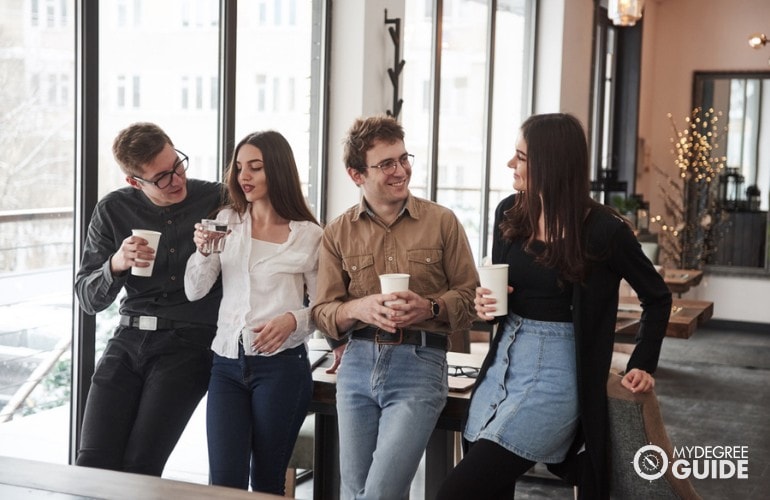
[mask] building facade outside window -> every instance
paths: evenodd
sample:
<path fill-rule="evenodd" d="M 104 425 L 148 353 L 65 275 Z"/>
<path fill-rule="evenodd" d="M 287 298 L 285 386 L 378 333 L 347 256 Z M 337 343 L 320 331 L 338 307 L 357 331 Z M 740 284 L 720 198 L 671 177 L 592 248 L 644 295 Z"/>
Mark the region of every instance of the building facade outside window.
<path fill-rule="evenodd" d="M 66 464 L 69 456 L 72 314 L 77 305 L 73 303 L 72 276 L 79 263 L 73 262 L 75 155 L 75 3 L 88 0 L 11 0 L 0 7 L 0 103 L 0 177 L 3 190 L 0 212 L 0 454 Z M 157 122 L 190 158 L 189 176 L 209 180 L 221 179 L 225 166 L 219 156 L 219 16 L 221 0 L 107 0 L 99 2 L 99 101 L 98 154 L 98 199 L 127 183 L 112 157 L 111 144 L 118 131 L 137 120 Z M 274 128 L 291 140 L 304 179 L 311 178 L 309 136 L 315 125 L 310 108 L 310 59 L 313 31 L 313 8 L 323 0 L 291 1 L 281 8 L 282 23 L 256 29 L 253 2 L 240 2 L 238 16 L 243 70 L 238 71 L 237 139 L 253 130 Z M 117 303 L 96 316 L 96 363 L 117 322 Z M 256 78 L 255 69 L 270 63 L 269 83 L 275 81 L 275 93 L 263 93 L 263 112 L 255 112 Z M 207 482 L 205 447 L 197 450 L 204 465 L 191 476 L 185 471 L 171 470 L 168 477 Z M 266 5 L 272 17 L 273 1 Z"/>
<path fill-rule="evenodd" d="M 433 2 L 422 0 L 406 0 L 403 84 L 404 101 L 401 118 L 409 137 L 409 147 L 415 158 L 411 188 L 416 195 L 430 197 L 435 187 L 435 200 L 455 211 L 465 228 L 478 262 L 488 250 L 491 240 L 492 211 L 499 201 L 512 191 L 512 177 L 505 165 L 512 155 L 519 125 L 530 113 L 531 90 L 530 65 L 533 49 L 535 0 L 499 0 L 495 13 L 490 13 L 491 3 L 472 0 L 446 0 L 438 2 L 442 16 L 430 15 Z M 438 28 L 441 38 L 437 52 L 432 35 Z M 441 67 L 433 64 L 437 54 Z M 495 41 L 493 51 L 489 40 Z M 435 175 L 430 171 L 435 164 Z"/>

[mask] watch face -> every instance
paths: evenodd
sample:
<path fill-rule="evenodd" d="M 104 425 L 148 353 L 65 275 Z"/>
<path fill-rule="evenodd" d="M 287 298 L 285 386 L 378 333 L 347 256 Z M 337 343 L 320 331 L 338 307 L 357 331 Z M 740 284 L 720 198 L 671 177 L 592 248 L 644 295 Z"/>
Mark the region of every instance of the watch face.
<path fill-rule="evenodd" d="M 440 309 L 438 302 L 434 300 L 431 300 L 431 307 L 433 318 L 437 317 L 439 313 L 439 309 Z"/>

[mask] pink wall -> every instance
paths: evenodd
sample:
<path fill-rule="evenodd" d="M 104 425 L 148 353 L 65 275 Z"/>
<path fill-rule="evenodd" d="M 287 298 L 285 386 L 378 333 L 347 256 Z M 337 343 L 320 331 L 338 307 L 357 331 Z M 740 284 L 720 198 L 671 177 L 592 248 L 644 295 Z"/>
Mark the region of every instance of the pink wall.
<path fill-rule="evenodd" d="M 769 71 L 770 45 L 758 50 L 751 49 L 747 42 L 749 34 L 763 32 L 770 36 L 770 0 L 647 0 L 644 15 L 644 35 L 642 79 L 640 102 L 640 137 L 645 143 L 647 167 L 655 164 L 671 172 L 675 172 L 670 142 L 672 132 L 666 113 L 671 113 L 681 128 L 691 109 L 693 71 Z M 707 274 L 700 285 L 687 294 L 687 298 L 710 300 L 715 303 L 714 318 L 770 324 L 770 309 L 766 305 L 766 298 L 770 293 L 770 280 L 766 277 L 744 277 Z M 637 190 L 652 200 L 652 215 L 660 212 L 660 202 L 656 202 L 657 184 L 662 178 L 653 170 L 645 171 L 645 165 L 638 165 Z M 770 186 L 761 186 L 766 191 Z"/>
<path fill-rule="evenodd" d="M 680 127 L 684 125 L 684 118 L 691 112 L 693 71 L 769 70 L 770 44 L 758 51 L 749 47 L 747 41 L 749 34 L 758 32 L 770 33 L 770 0 L 647 0 L 644 14 L 644 35 L 642 79 L 640 102 L 641 111 L 639 136 L 644 140 L 650 163 L 675 173 L 670 143 L 672 132 L 666 113 L 671 113 Z M 660 177 L 654 170 L 645 171 L 645 165 L 640 165 L 637 176 L 637 190 L 653 200 L 652 213 L 658 213 L 661 208 L 656 202 L 657 183 Z"/>

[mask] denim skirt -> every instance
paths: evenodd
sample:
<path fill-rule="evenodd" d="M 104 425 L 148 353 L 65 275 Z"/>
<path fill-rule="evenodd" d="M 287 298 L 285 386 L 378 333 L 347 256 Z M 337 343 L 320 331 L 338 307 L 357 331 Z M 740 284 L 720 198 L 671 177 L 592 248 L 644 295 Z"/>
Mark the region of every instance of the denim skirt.
<path fill-rule="evenodd" d="M 501 328 L 498 348 L 485 376 L 479 383 L 471 402 L 464 438 L 472 442 L 482 439 L 490 440 L 521 457 L 537 462 L 556 463 L 563 461 L 576 433 L 578 418 L 578 405 L 574 330 L 573 323 L 535 321 L 510 313 Z"/>

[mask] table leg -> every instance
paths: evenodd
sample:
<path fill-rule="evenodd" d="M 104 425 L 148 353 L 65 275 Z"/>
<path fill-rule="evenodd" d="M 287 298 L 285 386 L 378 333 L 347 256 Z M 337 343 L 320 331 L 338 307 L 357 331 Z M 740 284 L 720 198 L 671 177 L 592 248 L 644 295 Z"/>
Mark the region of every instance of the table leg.
<path fill-rule="evenodd" d="M 313 485 L 313 499 L 318 500 L 339 500 L 340 483 L 338 434 L 337 419 L 336 415 L 315 413 L 315 435 Z"/>
<path fill-rule="evenodd" d="M 431 499 L 435 498 L 442 483 L 454 466 L 455 440 L 454 442 L 455 432 L 436 428 L 432 433 L 428 443 L 426 451 L 425 470 L 425 499 Z"/>

